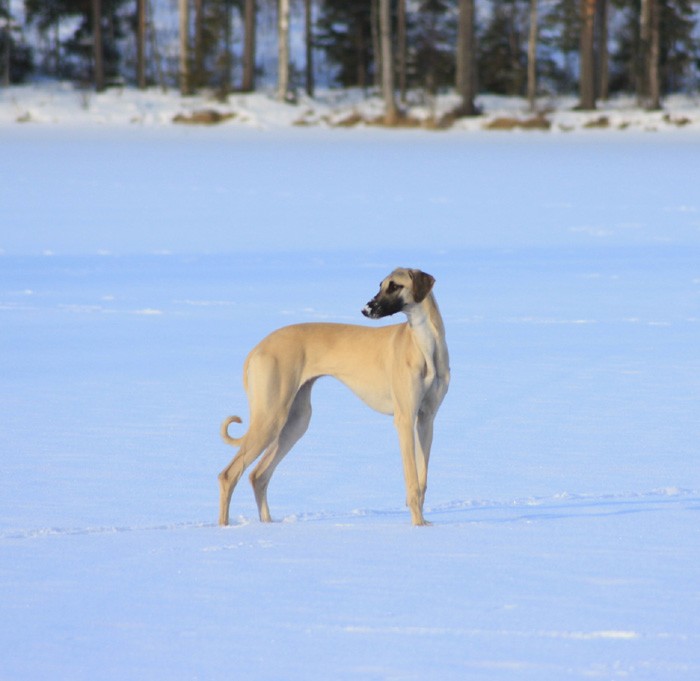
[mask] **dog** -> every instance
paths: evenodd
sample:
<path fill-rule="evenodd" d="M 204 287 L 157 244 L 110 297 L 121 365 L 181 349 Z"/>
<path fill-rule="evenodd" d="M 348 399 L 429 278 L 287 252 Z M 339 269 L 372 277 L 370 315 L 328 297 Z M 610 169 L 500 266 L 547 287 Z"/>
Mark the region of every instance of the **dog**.
<path fill-rule="evenodd" d="M 367 318 L 378 319 L 402 312 L 408 317 L 405 323 L 380 327 L 330 323 L 305 323 L 283 327 L 271 333 L 251 351 L 244 363 L 243 380 L 249 403 L 250 426 L 242 437 L 231 437 L 227 430 L 232 423 L 241 423 L 239 416 L 230 416 L 223 421 L 220 431 L 224 442 L 240 448 L 234 458 L 218 476 L 220 491 L 219 525 L 227 525 L 232 494 L 245 469 L 264 454 L 250 476 L 261 522 L 271 522 L 266 491 L 275 468 L 307 430 L 312 412 L 310 398 L 313 385 L 319 377 L 330 375 L 340 380 L 373 409 L 393 417 L 399 440 L 406 488 L 406 501 L 414 525 L 426 525 L 423 510 L 435 416 L 448 389 L 450 377 L 448 352 L 443 321 L 432 291 L 435 281 L 431 275 L 416 269 L 397 268 L 381 282 L 379 292 L 361 311 Z"/>

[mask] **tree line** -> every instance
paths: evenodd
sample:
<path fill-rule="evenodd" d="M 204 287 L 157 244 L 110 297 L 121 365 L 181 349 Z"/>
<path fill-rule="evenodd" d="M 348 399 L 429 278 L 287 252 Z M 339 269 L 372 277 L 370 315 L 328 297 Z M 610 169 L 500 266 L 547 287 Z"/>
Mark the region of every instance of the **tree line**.
<path fill-rule="evenodd" d="M 658 109 L 665 93 L 697 90 L 700 71 L 700 41 L 697 35 L 698 0 L 292 0 L 24 0 L 22 18 L 13 16 L 10 0 L 0 0 L 0 84 L 19 82 L 33 72 L 57 78 L 67 78 L 99 90 L 116 83 L 131 83 L 142 89 L 150 85 L 177 86 L 184 95 L 211 88 L 225 96 L 233 91 L 253 92 L 263 76 L 258 53 L 261 34 L 274 32 L 277 44 L 276 75 L 278 98 L 289 100 L 300 87 L 312 96 L 321 69 L 324 82 L 346 87 L 375 88 L 383 94 L 387 123 L 396 121 L 409 91 L 416 89 L 432 94 L 454 87 L 460 97 L 459 115 L 478 114 L 475 98 L 482 92 L 526 96 L 534 109 L 538 95 L 578 92 L 580 109 L 594 109 L 597 102 L 616 92 L 635 93 L 641 106 Z M 176 30 L 165 29 L 154 19 L 169 15 Z M 292 60 L 292 38 L 305 47 Z"/>

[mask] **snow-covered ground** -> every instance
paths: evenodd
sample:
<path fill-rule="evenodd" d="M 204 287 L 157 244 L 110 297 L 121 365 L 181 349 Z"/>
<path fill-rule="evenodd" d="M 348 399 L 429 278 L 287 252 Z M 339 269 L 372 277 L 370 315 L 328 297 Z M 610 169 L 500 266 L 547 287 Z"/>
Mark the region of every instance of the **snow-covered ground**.
<path fill-rule="evenodd" d="M 700 139 L 693 130 L 667 136 L 605 131 L 544 135 L 306 128 L 261 130 L 227 124 L 214 128 L 130 126 L 11 126 L 0 127 L 0 640 L 0 680 L 34 679 L 487 680 L 637 679 L 695 681 L 700 675 L 700 357 Z M 218 441 L 218 423 L 230 412 L 248 416 L 239 372 L 246 353 L 264 334 L 281 324 L 321 319 L 369 324 L 358 312 L 395 265 L 419 266 L 434 275 L 451 351 L 452 387 L 438 416 L 426 510 L 433 527 L 413 528 L 403 504 L 401 465 L 391 419 L 375 414 L 332 379 L 317 383 L 310 431 L 278 469 L 269 492 L 274 525 L 258 524 L 252 492 L 243 481 L 232 499 L 232 527 L 217 528 L 217 474 L 234 452 Z"/>
<path fill-rule="evenodd" d="M 183 98 L 174 90 L 164 92 L 156 88 L 140 91 L 130 88 L 114 88 L 100 94 L 61 81 L 0 88 L 0 126 L 29 125 L 55 125 L 79 127 L 130 126 L 148 127 L 170 125 L 177 116 L 187 118 L 196 112 L 214 111 L 227 117 L 221 125 L 237 128 L 272 129 L 291 127 L 342 127 L 371 124 L 383 115 L 383 103 L 377 95 L 357 90 L 320 90 L 312 100 L 299 91 L 295 104 L 277 102 L 273 92 L 259 92 L 251 94 L 231 94 L 224 103 L 206 95 Z M 534 129 L 541 130 L 543 124 L 553 133 L 606 130 L 655 132 L 664 131 L 700 131 L 700 94 L 674 95 L 664 98 L 662 111 L 650 112 L 639 108 L 632 96 L 618 96 L 607 102 L 599 102 L 596 111 L 576 112 L 576 97 L 542 97 L 537 102 L 538 115 L 533 115 L 522 98 L 482 95 L 476 99 L 483 115 L 454 121 L 445 117 L 460 104 L 454 93 L 432 97 L 414 91 L 402 107 L 414 125 L 440 128 L 446 126 L 458 131 L 471 132 L 487 129 L 503 130 L 535 123 Z"/>

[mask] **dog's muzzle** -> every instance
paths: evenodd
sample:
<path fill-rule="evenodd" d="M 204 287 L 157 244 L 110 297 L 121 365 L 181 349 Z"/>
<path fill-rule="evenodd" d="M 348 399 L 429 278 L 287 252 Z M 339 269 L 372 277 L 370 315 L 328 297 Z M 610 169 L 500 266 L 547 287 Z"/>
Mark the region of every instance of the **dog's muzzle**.
<path fill-rule="evenodd" d="M 391 299 L 383 297 L 375 297 L 365 305 L 362 311 L 363 315 L 372 319 L 378 319 L 395 314 L 403 309 L 403 302 L 398 298 Z"/>
<path fill-rule="evenodd" d="M 377 308 L 376 301 L 372 300 L 367 303 L 362 310 L 362 314 L 367 317 L 373 319 L 379 318 L 380 315 L 377 315 Z"/>

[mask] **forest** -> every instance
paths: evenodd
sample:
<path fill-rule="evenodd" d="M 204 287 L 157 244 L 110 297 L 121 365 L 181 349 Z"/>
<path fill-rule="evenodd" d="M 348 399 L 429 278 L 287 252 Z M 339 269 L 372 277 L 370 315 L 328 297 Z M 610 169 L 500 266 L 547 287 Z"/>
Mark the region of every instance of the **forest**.
<path fill-rule="evenodd" d="M 478 114 L 476 99 L 479 92 L 527 97 L 533 110 L 538 96 L 577 93 L 580 110 L 594 110 L 597 102 L 617 93 L 633 93 L 641 107 L 658 110 L 665 94 L 697 91 L 700 80 L 700 35 L 698 31 L 698 1 L 679 0 L 0 0 L 0 86 L 38 78 L 63 79 L 99 91 L 112 86 L 179 88 L 183 95 L 209 90 L 224 99 L 230 92 L 248 92 L 273 85 L 280 100 L 293 100 L 301 89 L 312 96 L 317 86 L 355 87 L 382 93 L 387 123 L 398 120 L 407 91 L 418 90 L 432 94 L 452 89 L 459 94 L 458 116 Z"/>

